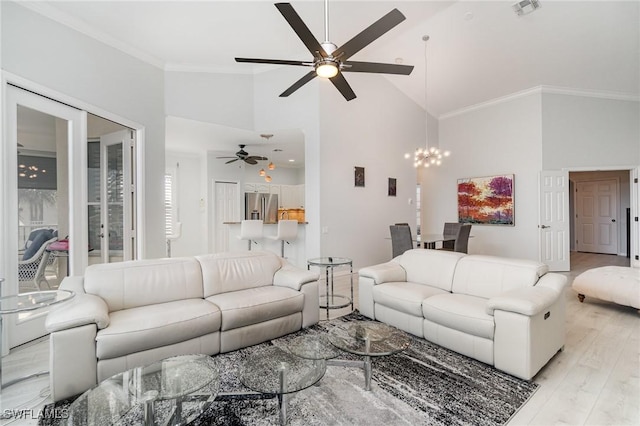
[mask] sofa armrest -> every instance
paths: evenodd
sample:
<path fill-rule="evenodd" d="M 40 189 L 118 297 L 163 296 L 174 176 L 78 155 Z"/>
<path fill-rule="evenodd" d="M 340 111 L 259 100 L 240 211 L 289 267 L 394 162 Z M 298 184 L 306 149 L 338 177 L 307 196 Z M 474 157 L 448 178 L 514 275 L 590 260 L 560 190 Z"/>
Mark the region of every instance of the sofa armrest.
<path fill-rule="evenodd" d="M 73 291 L 76 295 L 85 294 L 84 285 L 84 276 L 68 276 L 63 279 L 60 284 L 59 289 L 64 290 Z"/>
<path fill-rule="evenodd" d="M 106 302 L 100 297 L 82 292 L 77 294 L 68 302 L 52 307 L 47 316 L 45 323 L 46 330 L 50 333 L 90 324 L 96 324 L 98 329 L 106 328 L 109 324 L 109 312 Z"/>
<path fill-rule="evenodd" d="M 563 293 L 564 290 L 567 284 L 567 276 L 557 273 L 548 273 L 539 278 L 539 279 L 535 286 L 536 287 L 542 287 L 549 288 L 553 289 L 559 293 Z"/>
<path fill-rule="evenodd" d="M 293 289 L 299 291 L 304 284 L 317 281 L 319 276 L 318 272 L 312 272 L 299 268 L 287 263 L 274 274 L 273 284 L 277 286 L 288 287 Z"/>
<path fill-rule="evenodd" d="M 406 270 L 397 262 L 392 261 L 364 268 L 359 270 L 359 277 L 371 278 L 374 282 L 374 284 L 380 284 L 386 282 L 398 282 L 406 281 Z"/>
<path fill-rule="evenodd" d="M 512 312 L 528 316 L 532 316 L 536 315 L 552 305 L 560 297 L 562 297 L 562 293 L 553 288 L 541 286 L 536 286 L 517 289 L 507 292 L 499 296 L 491 298 L 487 301 L 486 310 L 487 314 L 494 315 L 494 311 L 497 310 Z"/>

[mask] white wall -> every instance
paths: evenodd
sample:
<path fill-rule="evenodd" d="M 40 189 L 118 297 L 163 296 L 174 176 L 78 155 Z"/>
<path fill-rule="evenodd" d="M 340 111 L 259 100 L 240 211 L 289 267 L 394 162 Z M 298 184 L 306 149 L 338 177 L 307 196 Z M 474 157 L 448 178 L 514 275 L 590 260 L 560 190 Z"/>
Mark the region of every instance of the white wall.
<path fill-rule="evenodd" d="M 473 225 L 469 247 L 470 253 L 478 253 L 538 259 L 538 192 L 537 175 L 540 170 L 555 170 L 559 169 L 582 170 L 625 166 L 631 168 L 640 164 L 640 128 L 638 102 L 549 93 L 539 90 L 526 95 L 488 104 L 443 118 L 439 122 L 440 148 L 452 150 L 452 155 L 441 168 L 425 170 L 420 179 L 423 186 L 423 228 L 425 233 L 441 231 L 443 221 L 457 221 L 456 179 L 460 178 L 508 173 L 515 173 L 515 227 Z M 626 194 L 630 189 L 622 187 Z"/>
<path fill-rule="evenodd" d="M 181 117 L 243 129 L 253 129 L 253 75 L 187 72 L 167 72 L 165 76 L 166 110 L 167 115 Z"/>
<path fill-rule="evenodd" d="M 439 144 L 441 149 L 450 150 L 452 154 L 441 167 L 425 169 L 421 176 L 423 199 L 423 233 L 441 233 L 445 222 L 457 222 L 457 179 L 505 174 L 514 174 L 515 185 L 514 198 L 515 203 L 514 226 L 484 225 L 473 225 L 468 253 L 498 255 L 512 257 L 538 259 L 538 182 L 538 172 L 541 168 L 541 95 L 538 93 L 495 104 L 440 120 L 439 125 Z"/>
<path fill-rule="evenodd" d="M 181 237 L 173 241 L 171 245 L 172 257 L 199 255 L 207 252 L 207 248 L 206 229 L 206 195 L 201 186 L 202 167 L 206 165 L 203 156 L 192 153 L 166 151 L 166 162 L 167 168 L 172 168 L 175 172 L 177 198 L 176 203 L 178 207 L 177 220 L 182 223 L 182 232 Z"/>
<path fill-rule="evenodd" d="M 640 164 L 640 102 L 544 93 L 542 100 L 542 127 L 543 167 L 548 170 L 567 168 L 586 167 L 627 166 Z"/>
<path fill-rule="evenodd" d="M 327 232 L 322 234 L 322 255 L 353 258 L 355 269 L 390 260 L 392 256 L 389 225 L 399 222 L 416 223 L 415 197 L 417 180 L 416 171 L 411 160 L 406 160 L 403 155 L 425 144 L 424 110 L 403 94 L 382 76 L 355 73 L 345 74 L 358 98 L 347 102 L 329 82 L 323 80 L 321 88 L 320 135 L 321 226 Z M 354 187 L 354 166 L 365 167 L 365 187 Z M 393 197 L 388 196 L 388 181 L 389 177 L 397 179 L 397 195 Z M 415 237 L 416 229 L 414 224 L 411 230 Z"/>
<path fill-rule="evenodd" d="M 154 67 L 12 2 L 1 2 L 2 12 L 1 35 L 2 49 L 2 68 L 6 71 L 110 113 L 144 125 L 146 138 L 144 159 L 145 182 L 145 238 L 144 242 L 146 257 L 164 256 L 163 207 L 162 177 L 164 172 L 164 71 Z"/>

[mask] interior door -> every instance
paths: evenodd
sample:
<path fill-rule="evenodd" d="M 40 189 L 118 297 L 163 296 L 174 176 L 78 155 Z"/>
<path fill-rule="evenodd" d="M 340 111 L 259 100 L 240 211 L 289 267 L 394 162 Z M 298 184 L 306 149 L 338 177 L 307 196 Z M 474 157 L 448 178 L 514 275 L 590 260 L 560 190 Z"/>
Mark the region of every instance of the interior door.
<path fill-rule="evenodd" d="M 569 229 L 570 225 L 568 196 L 569 192 L 569 186 L 568 171 L 542 171 L 539 175 L 539 261 L 546 263 L 551 271 L 570 271 L 569 247 Z"/>
<path fill-rule="evenodd" d="M 599 181 L 576 182 L 576 234 L 578 251 L 609 254 L 618 254 L 618 228 L 617 224 L 618 196 L 618 182 L 615 178 Z"/>
<path fill-rule="evenodd" d="M 240 210 L 240 200 L 239 183 L 235 182 L 226 182 L 216 181 L 214 184 L 214 192 L 215 208 L 214 219 L 215 223 L 214 228 L 215 253 L 229 251 L 230 246 L 229 241 L 229 225 L 224 224 L 224 222 L 235 222 L 241 220 Z"/>
<path fill-rule="evenodd" d="M 98 140 L 88 141 L 88 213 L 89 221 L 88 226 L 90 258 L 90 263 L 109 263 L 134 259 L 133 207 L 134 193 L 132 166 L 133 136 L 129 129 L 101 136 Z"/>
<path fill-rule="evenodd" d="M 0 276 L 5 278 L 1 292 L 2 297 L 19 293 L 19 251 L 24 235 L 20 234 L 19 191 L 19 178 L 28 163 L 22 161 L 18 165 L 18 149 L 24 155 L 27 151 L 36 152 L 44 150 L 31 140 L 37 135 L 37 126 L 27 118 L 39 116 L 54 123 L 54 133 L 48 132 L 44 139 L 54 139 L 46 142 L 53 146 L 56 169 L 56 184 L 55 207 L 39 204 L 35 211 L 42 209 L 55 210 L 55 223 L 42 223 L 57 230 L 60 236 L 69 236 L 69 260 L 72 271 L 86 266 L 86 249 L 83 253 L 76 248 L 86 245 L 86 234 L 81 226 L 86 220 L 83 214 L 83 195 L 77 190 L 83 183 L 77 172 L 86 159 L 83 141 L 86 140 L 86 113 L 82 111 L 10 85 L 6 85 L 5 117 L 6 133 L 3 138 L 2 155 L 0 162 L 0 222 L 2 226 Z M 3 349 L 16 346 L 46 334 L 44 324 L 47 308 L 36 311 L 5 316 L 3 323 Z M 53 216 L 42 210 L 42 222 L 53 220 Z M 32 175 L 46 174 L 41 166 Z M 27 173 L 25 178 L 29 179 L 32 174 Z M 32 178 L 39 179 L 40 175 Z"/>

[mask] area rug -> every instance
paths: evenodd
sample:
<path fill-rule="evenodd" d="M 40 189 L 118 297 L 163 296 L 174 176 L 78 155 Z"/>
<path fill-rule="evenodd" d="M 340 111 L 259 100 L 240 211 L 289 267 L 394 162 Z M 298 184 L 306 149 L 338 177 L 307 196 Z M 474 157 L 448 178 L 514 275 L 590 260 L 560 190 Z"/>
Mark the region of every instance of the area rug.
<path fill-rule="evenodd" d="M 420 338 L 411 337 L 411 347 L 402 353 L 373 359 L 372 391 L 365 391 L 363 369 L 329 365 L 323 379 L 316 385 L 290 396 L 288 402 L 288 424 L 295 425 L 504 425 L 524 405 L 537 389 L 537 384 L 516 378 L 480 362 L 440 347 Z M 215 401 L 202 417 L 191 424 L 196 426 L 213 425 L 273 425 L 279 422 L 277 398 L 242 400 L 234 399 Z M 233 392 L 247 390 L 237 379 L 238 367 L 243 359 L 269 345 L 285 347 L 288 339 L 305 334 L 325 333 L 340 322 L 369 319 L 355 312 L 346 316 L 319 324 L 291 335 L 252 347 L 214 357 L 220 368 L 220 392 Z M 63 410 L 72 400 L 66 400 L 45 408 L 52 410 Z M 40 419 L 40 425 L 59 425 L 56 421 Z M 344 359 L 357 359 L 359 357 L 345 353 Z"/>

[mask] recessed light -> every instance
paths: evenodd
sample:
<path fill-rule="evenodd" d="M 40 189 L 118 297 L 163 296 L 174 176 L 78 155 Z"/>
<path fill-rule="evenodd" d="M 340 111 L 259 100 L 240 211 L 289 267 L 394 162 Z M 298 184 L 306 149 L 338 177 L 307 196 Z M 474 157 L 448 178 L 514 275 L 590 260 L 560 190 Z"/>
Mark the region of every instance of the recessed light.
<path fill-rule="evenodd" d="M 398 64 L 402 64 L 404 60 L 403 59 L 402 57 L 399 57 L 395 58 L 395 63 Z"/>
<path fill-rule="evenodd" d="M 287 161 L 291 162 L 295 162 L 295 159 L 290 159 Z"/>
<path fill-rule="evenodd" d="M 276 148 L 277 149 L 273 149 L 273 152 L 281 152 L 284 150 L 280 149 Z"/>

